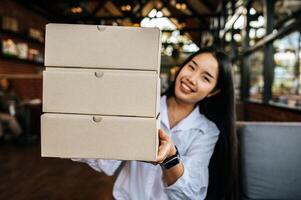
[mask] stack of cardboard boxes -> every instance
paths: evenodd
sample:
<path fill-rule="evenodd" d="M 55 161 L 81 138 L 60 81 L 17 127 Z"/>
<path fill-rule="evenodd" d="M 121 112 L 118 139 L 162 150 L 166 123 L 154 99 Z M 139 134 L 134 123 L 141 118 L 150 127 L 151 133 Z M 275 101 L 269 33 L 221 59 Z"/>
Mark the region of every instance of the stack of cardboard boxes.
<path fill-rule="evenodd" d="M 156 159 L 158 144 L 158 131 L 160 124 L 159 112 L 160 108 L 160 81 L 159 76 L 160 66 L 161 34 L 158 28 L 143 28 L 108 26 L 60 24 L 47 24 L 46 29 L 45 58 L 46 69 L 43 73 L 43 112 L 45 112 L 41 117 L 41 138 L 42 156 L 53 157 L 80 158 L 94 158 L 128 160 L 139 160 L 152 161 Z"/>

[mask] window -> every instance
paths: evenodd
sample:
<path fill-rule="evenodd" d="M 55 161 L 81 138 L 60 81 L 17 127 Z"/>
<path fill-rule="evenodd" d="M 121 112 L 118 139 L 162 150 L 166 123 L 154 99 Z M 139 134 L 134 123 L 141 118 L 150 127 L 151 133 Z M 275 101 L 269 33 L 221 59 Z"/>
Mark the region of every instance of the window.
<path fill-rule="evenodd" d="M 250 25 L 249 37 L 250 39 L 249 44 L 250 46 L 254 46 L 257 42 L 265 36 L 265 31 L 264 24 L 265 22 L 263 14 L 263 1 L 261 0 L 253 0 L 251 4 L 251 7 L 249 11 L 250 17 L 250 21 L 249 25 Z"/>
<path fill-rule="evenodd" d="M 144 18 L 141 22 L 141 27 L 158 27 L 159 29 L 163 31 L 162 34 L 162 55 L 171 56 L 173 56 L 177 58 L 177 56 L 179 52 L 184 53 L 190 53 L 195 52 L 199 49 L 198 47 L 191 39 L 187 34 L 179 33 L 181 32 L 177 29 L 182 25 L 177 20 L 173 19 L 169 19 L 169 18 L 164 16 L 163 12 L 155 9 L 152 9 L 149 13 L 147 17 Z"/>
<path fill-rule="evenodd" d="M 262 102 L 263 86 L 264 82 L 263 81 L 263 64 L 264 54 L 262 49 L 254 52 L 250 55 L 248 61 L 249 59 L 250 77 L 250 86 L 249 91 L 250 99 L 251 101 Z"/>
<path fill-rule="evenodd" d="M 236 101 L 237 100 L 241 99 L 240 98 L 240 89 L 241 81 L 240 83 L 241 77 L 240 73 L 241 65 L 241 59 L 237 59 L 236 62 L 233 63 L 233 77 L 234 87 Z"/>
<path fill-rule="evenodd" d="M 279 22 L 284 20 L 289 17 L 295 13 L 299 12 L 301 8 L 301 1 L 299 0 L 277 0 L 275 1 L 274 12 L 275 24 L 279 23 Z"/>
<path fill-rule="evenodd" d="M 274 41 L 273 45 L 275 50 L 274 59 L 275 66 L 274 71 L 274 80 L 272 88 L 272 98 L 271 102 L 295 108 L 301 108 L 301 90 L 300 85 L 301 81 L 300 74 L 300 61 L 301 57 L 300 48 L 300 31 L 296 31 L 280 39 Z"/>

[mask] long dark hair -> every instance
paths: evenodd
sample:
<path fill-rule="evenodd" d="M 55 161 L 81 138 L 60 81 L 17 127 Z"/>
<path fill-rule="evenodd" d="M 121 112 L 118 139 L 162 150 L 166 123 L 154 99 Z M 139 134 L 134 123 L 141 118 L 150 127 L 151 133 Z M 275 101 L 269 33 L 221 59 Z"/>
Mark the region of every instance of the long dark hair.
<path fill-rule="evenodd" d="M 177 73 L 173 82 L 167 90 L 161 95 L 167 95 L 167 98 L 175 95 L 175 81 L 182 68 L 196 56 L 203 53 L 210 53 L 214 56 L 218 63 L 218 68 L 219 70 L 217 83 L 215 89 L 220 89 L 219 93 L 208 98 L 205 98 L 199 102 L 200 112 L 213 122 L 214 122 L 220 131 L 220 134 L 210 161 L 209 168 L 209 185 L 206 199 L 209 200 L 232 199 L 238 199 L 237 193 L 238 189 L 237 169 L 236 165 L 237 161 L 237 142 L 235 128 L 235 104 L 231 63 L 227 55 L 221 51 L 213 47 L 206 47 L 208 48 L 203 48 L 188 57 L 181 66 Z"/>

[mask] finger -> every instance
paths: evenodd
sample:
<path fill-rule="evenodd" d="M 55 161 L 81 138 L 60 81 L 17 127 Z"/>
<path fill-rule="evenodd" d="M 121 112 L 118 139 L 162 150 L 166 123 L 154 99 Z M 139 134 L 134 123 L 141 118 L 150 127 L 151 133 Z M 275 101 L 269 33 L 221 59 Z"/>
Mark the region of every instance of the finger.
<path fill-rule="evenodd" d="M 159 129 L 159 136 L 160 140 L 168 140 L 169 138 L 169 136 L 161 129 Z"/>
<path fill-rule="evenodd" d="M 159 146 L 161 146 L 162 142 L 166 140 L 165 138 L 164 140 L 164 134 L 163 130 L 159 129 L 158 133 L 159 141 Z"/>
<path fill-rule="evenodd" d="M 165 144 L 160 145 L 158 152 L 157 160 L 156 161 L 160 163 L 164 161 L 168 154 L 169 150 L 169 143 L 165 142 L 163 143 Z"/>

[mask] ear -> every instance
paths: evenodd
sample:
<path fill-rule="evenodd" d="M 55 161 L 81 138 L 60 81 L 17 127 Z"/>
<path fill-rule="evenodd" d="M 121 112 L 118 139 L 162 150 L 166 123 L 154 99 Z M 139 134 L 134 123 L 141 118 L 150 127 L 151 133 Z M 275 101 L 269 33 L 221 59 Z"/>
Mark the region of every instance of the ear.
<path fill-rule="evenodd" d="M 215 90 L 209 94 L 208 93 L 207 98 L 209 98 L 215 95 L 216 95 L 222 91 L 220 89 L 216 89 L 218 90 Z"/>

